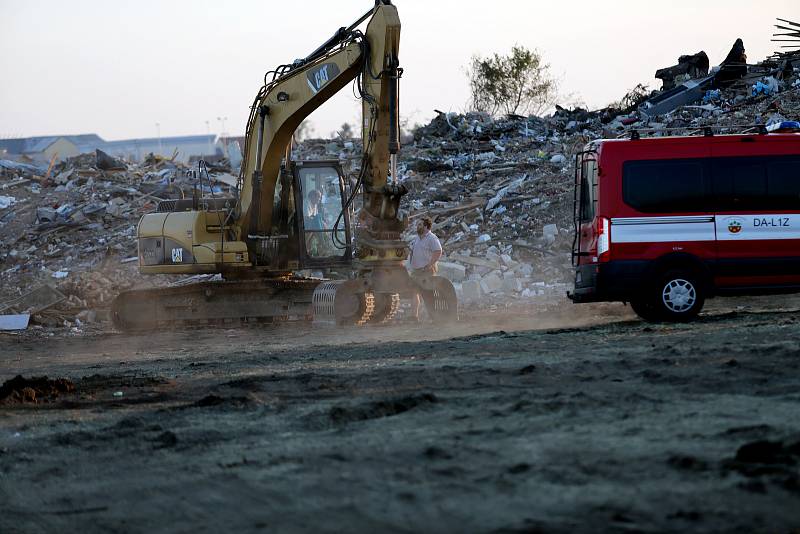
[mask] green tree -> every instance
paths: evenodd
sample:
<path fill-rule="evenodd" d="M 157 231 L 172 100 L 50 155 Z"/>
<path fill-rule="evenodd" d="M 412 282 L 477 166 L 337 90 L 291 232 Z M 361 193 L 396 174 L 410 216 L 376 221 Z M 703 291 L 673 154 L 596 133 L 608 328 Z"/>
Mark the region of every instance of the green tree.
<path fill-rule="evenodd" d="M 650 98 L 650 91 L 646 85 L 639 83 L 632 89 L 619 101 L 613 102 L 606 107 L 616 110 L 621 113 L 629 113 L 639 107 L 639 105 L 649 98 Z"/>
<path fill-rule="evenodd" d="M 504 56 L 496 53 L 487 57 L 473 56 L 470 66 L 467 70 L 471 92 L 472 107 L 476 111 L 486 112 L 495 115 L 499 113 L 514 114 L 540 114 L 555 103 L 557 96 L 557 84 L 550 74 L 550 66 L 544 62 L 538 50 L 531 50 L 519 45 L 514 45 L 510 54 Z"/>

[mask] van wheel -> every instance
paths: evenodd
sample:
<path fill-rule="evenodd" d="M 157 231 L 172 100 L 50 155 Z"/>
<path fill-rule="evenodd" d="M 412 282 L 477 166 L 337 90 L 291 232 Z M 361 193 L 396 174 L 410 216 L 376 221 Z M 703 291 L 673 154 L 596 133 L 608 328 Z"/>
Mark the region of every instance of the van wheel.
<path fill-rule="evenodd" d="M 691 271 L 685 270 L 670 270 L 661 276 L 651 295 L 650 302 L 656 314 L 660 320 L 675 322 L 682 322 L 689 321 L 695 318 L 703 307 L 705 296 L 699 277 Z"/>
<path fill-rule="evenodd" d="M 640 318 L 648 322 L 658 322 L 660 318 L 654 305 L 647 299 L 642 298 L 630 301 L 631 308 Z"/>

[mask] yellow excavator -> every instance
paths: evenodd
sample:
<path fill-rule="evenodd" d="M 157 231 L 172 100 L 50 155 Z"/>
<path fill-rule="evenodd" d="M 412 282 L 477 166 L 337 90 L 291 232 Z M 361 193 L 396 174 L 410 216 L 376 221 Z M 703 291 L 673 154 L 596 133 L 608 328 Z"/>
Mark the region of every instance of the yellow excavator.
<path fill-rule="evenodd" d="M 448 321 L 457 318 L 457 299 L 451 282 L 437 275 L 419 282 L 412 280 L 403 265 L 409 252 L 401 236 L 408 222 L 399 205 L 407 190 L 398 180 L 396 156 L 399 150 L 399 51 L 400 19 L 390 0 L 376 0 L 374 7 L 348 27 L 343 27 L 307 57 L 268 72 L 253 104 L 247 126 L 243 164 L 233 199 L 194 194 L 192 198 L 160 202 L 156 212 L 144 215 L 137 226 L 139 269 L 142 274 L 220 274 L 207 281 L 154 289 L 134 290 L 121 293 L 112 304 L 113 323 L 122 330 L 147 330 L 173 325 L 264 321 L 314 320 L 343 325 L 381 324 L 393 319 L 402 297 L 420 296 L 434 321 Z M 339 161 L 292 161 L 292 135 L 306 117 L 353 80 L 362 102 L 363 125 L 361 170 L 352 180 L 345 176 Z M 333 280 L 299 276 L 298 271 L 323 269 L 349 273 L 345 279 Z M 369 18 L 365 32 L 357 28 Z M 357 196 L 362 206 L 355 212 Z"/>

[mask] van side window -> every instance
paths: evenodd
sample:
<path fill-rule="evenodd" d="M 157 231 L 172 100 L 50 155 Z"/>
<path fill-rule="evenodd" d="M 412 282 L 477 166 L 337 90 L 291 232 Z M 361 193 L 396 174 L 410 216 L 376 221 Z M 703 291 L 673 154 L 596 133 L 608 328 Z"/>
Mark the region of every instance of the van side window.
<path fill-rule="evenodd" d="M 769 205 L 767 191 L 767 182 L 765 161 L 761 158 L 721 158 L 713 161 L 713 188 L 715 199 L 715 207 L 719 210 L 748 210 L 765 208 Z"/>
<path fill-rule="evenodd" d="M 800 158 L 791 157 L 741 157 L 721 158 L 714 161 L 713 168 L 713 186 L 716 209 L 723 211 L 744 210 L 781 210 L 800 209 Z"/>
<path fill-rule="evenodd" d="M 767 175 L 768 191 L 771 202 L 775 205 L 775 209 L 782 209 L 791 210 L 800 209 L 800 158 L 796 157 L 789 157 L 775 160 L 771 160 L 767 162 Z"/>
<path fill-rule="evenodd" d="M 623 164 L 623 198 L 625 203 L 642 212 L 664 213 L 702 211 L 708 210 L 709 189 L 706 168 L 703 160 L 695 159 L 675 160 L 630 161 Z"/>

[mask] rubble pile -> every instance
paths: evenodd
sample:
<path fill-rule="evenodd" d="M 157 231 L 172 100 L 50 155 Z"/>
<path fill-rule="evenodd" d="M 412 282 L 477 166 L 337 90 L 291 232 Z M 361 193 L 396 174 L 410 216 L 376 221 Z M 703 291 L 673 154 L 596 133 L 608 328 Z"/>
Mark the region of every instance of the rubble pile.
<path fill-rule="evenodd" d="M 756 64 L 747 64 L 743 43 L 739 39 L 719 67 L 708 68 L 709 58 L 702 52 L 680 56 L 677 65 L 657 70 L 665 86 L 651 93 L 639 85 L 616 104 L 597 110 L 557 108 L 549 117 L 506 116 L 498 119 L 481 113 L 443 113 L 407 134 L 398 166 L 398 179 L 411 190 L 406 199 L 411 229 L 419 217 L 430 216 L 444 249 L 439 272 L 453 282 L 464 310 L 490 310 L 508 306 L 539 307 L 563 302 L 572 277 L 571 252 L 573 234 L 574 156 L 590 141 L 601 138 L 728 133 L 778 128 L 786 121 L 800 120 L 800 50 L 778 53 Z M 229 194 L 236 181 L 225 161 L 214 163 L 215 176 L 200 181 L 198 174 L 167 159 L 151 157 L 139 166 L 98 153 L 75 157 L 46 170 L 28 162 L 0 161 L 0 315 L 31 313 L 33 323 L 74 328 L 103 319 L 110 302 L 120 290 L 174 282 L 169 276 L 144 277 L 137 274 L 135 227 L 140 216 L 155 209 L 160 200 L 188 197 L 196 187 L 206 192 Z M 294 159 L 339 159 L 346 173 L 357 174 L 361 159 L 361 140 L 339 138 L 307 140 L 294 146 Z"/>
<path fill-rule="evenodd" d="M 410 188 L 411 220 L 427 215 L 435 221 L 433 229 L 445 248 L 439 271 L 454 282 L 465 306 L 505 306 L 513 299 L 538 300 L 563 297 L 569 281 L 570 254 L 572 237 L 573 156 L 590 138 L 571 125 L 569 132 L 560 112 L 548 119 L 513 117 L 495 120 L 486 115 L 474 113 L 464 115 L 440 114 L 429 124 L 415 130 L 413 143 L 404 150 L 400 178 Z"/>
<path fill-rule="evenodd" d="M 195 188 L 222 193 L 230 187 L 214 177 L 198 180 L 198 173 L 171 160 L 150 155 L 142 164 L 134 164 L 113 158 L 99 150 L 95 153 L 82 154 L 46 169 L 30 163 L 0 160 L 0 314 L 30 314 L 33 323 L 48 326 L 80 327 L 106 318 L 109 304 L 119 292 L 137 286 L 164 283 L 169 277 L 141 277 L 137 270 L 136 226 L 141 215 L 155 210 L 159 201 L 191 196 Z M 221 168 L 220 172 L 230 174 L 230 168 Z"/>
<path fill-rule="evenodd" d="M 430 123 L 416 128 L 401 152 L 399 179 L 409 187 L 410 221 L 429 215 L 445 250 L 439 272 L 454 282 L 462 305 L 479 309 L 513 305 L 542 305 L 562 301 L 572 279 L 571 252 L 573 230 L 574 156 L 592 139 L 642 136 L 691 135 L 711 133 L 739 133 L 780 126 L 785 121 L 800 119 L 800 52 L 777 54 L 753 66 L 736 62 L 745 51 L 739 39 L 720 66 L 710 70 L 705 52 L 680 57 L 677 67 L 658 70 L 660 77 L 669 80 L 661 90 L 649 93 L 638 87 L 615 105 L 595 111 L 557 107 L 555 113 L 546 118 L 513 116 L 494 118 L 480 113 L 439 113 Z M 299 157 L 336 157 L 357 164 L 360 143 L 348 147 L 340 140 L 314 140 L 297 149 Z M 664 97 L 682 91 L 678 84 L 691 84 L 693 75 L 705 81 L 710 89 L 672 101 Z"/>
<path fill-rule="evenodd" d="M 697 135 L 709 129 L 714 133 L 738 133 L 779 126 L 786 121 L 800 119 L 800 53 L 777 55 L 745 70 L 745 77 L 703 94 L 701 101 L 689 101 L 659 116 L 645 113 L 647 101 L 657 99 L 675 87 L 647 94 L 627 94 L 622 104 L 595 111 L 559 108 L 547 118 L 513 116 L 497 119 L 480 114 L 439 114 L 428 124 L 414 130 L 413 142 L 404 147 L 401 179 L 410 187 L 411 217 L 430 216 L 445 250 L 440 272 L 453 281 L 465 306 L 492 307 L 526 303 L 540 305 L 563 300 L 572 278 L 571 255 L 573 229 L 574 157 L 592 139 L 640 136 Z M 769 73 L 774 91 L 758 90 L 757 82 Z M 683 63 L 691 63 L 691 57 L 684 56 Z"/>

